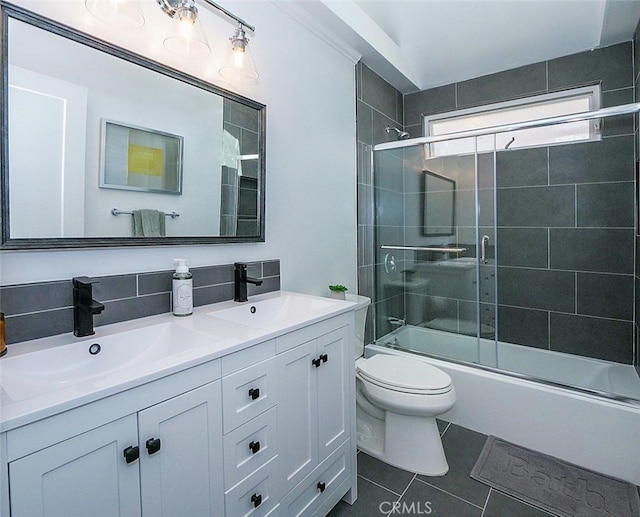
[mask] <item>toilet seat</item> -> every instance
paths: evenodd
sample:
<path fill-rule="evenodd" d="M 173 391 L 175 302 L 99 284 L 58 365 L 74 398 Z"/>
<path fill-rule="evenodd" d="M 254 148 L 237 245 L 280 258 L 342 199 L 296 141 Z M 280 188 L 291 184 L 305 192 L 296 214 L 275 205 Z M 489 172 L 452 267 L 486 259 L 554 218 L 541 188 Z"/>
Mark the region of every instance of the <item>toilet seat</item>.
<path fill-rule="evenodd" d="M 420 360 L 414 360 L 398 356 L 378 354 L 370 358 L 356 363 L 356 370 L 361 379 L 386 389 L 407 393 L 427 395 L 435 395 L 449 392 L 452 388 L 452 381 L 449 375 L 443 371 Z"/>

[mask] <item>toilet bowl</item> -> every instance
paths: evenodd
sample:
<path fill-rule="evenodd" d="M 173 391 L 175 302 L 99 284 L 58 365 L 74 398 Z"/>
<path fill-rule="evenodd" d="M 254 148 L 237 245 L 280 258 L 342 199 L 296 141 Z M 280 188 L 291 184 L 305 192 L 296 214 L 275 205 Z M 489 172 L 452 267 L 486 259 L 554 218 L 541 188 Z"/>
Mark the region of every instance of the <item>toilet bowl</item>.
<path fill-rule="evenodd" d="M 435 417 L 452 408 L 457 397 L 449 375 L 420 359 L 394 355 L 378 354 L 366 359 L 362 356 L 364 349 L 364 321 L 370 300 L 360 296 L 350 300 L 359 304 L 356 314 L 356 401 L 357 445 L 359 449 L 387 463 L 406 470 L 429 476 L 440 476 L 447 473 L 448 467 Z"/>
<path fill-rule="evenodd" d="M 378 354 L 368 359 L 360 358 L 356 361 L 358 446 L 362 450 L 385 462 L 408 471 L 430 476 L 440 476 L 446 474 L 449 469 L 435 417 L 453 408 L 456 399 L 455 390 L 449 376 L 440 370 L 418 359 L 382 354 Z"/>

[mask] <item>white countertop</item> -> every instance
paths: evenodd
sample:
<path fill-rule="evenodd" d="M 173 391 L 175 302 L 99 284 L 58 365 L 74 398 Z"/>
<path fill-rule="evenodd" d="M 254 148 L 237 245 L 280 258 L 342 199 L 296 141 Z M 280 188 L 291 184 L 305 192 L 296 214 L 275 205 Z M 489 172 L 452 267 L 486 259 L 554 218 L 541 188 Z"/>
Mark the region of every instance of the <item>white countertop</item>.
<path fill-rule="evenodd" d="M 9 345 L 9 353 L 0 360 L 0 433 L 143 384 L 224 356 L 314 323 L 355 309 L 356 303 L 282 291 L 252 297 L 245 303 L 228 301 L 195 308 L 193 314 L 187 317 L 176 317 L 169 313 L 142 318 L 95 328 L 95 335 L 78 339 L 70 333 Z M 274 316 L 274 322 L 262 322 L 258 328 L 217 317 L 215 313 L 244 306 L 248 311 L 255 303 L 289 296 L 300 305 L 309 304 L 309 310 L 295 311 L 284 319 Z M 143 349 L 129 352 L 125 349 L 114 351 L 108 348 L 124 335 L 135 342 L 144 341 L 146 335 L 162 336 L 163 344 L 149 353 Z M 89 345 L 100 343 L 103 350 L 95 356 L 103 362 L 114 361 L 113 367 L 106 367 L 98 374 L 91 374 L 93 356 L 88 353 Z M 80 349 L 83 363 L 68 366 L 75 377 L 70 381 L 65 378 L 66 356 L 76 359 Z M 29 365 L 37 363 L 42 372 L 35 375 L 28 371 Z M 179 342 L 169 347 L 166 343 L 176 335 Z M 86 364 L 87 376 L 77 374 L 83 371 Z"/>

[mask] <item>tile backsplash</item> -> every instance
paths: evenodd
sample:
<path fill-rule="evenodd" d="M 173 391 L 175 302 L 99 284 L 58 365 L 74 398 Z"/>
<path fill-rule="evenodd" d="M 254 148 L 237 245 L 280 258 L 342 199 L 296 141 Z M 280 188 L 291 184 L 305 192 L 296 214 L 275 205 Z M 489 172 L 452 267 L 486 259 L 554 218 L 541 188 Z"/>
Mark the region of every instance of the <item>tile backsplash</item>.
<path fill-rule="evenodd" d="M 70 278 L 65 280 L 4 286 L 0 287 L 0 310 L 6 314 L 6 340 L 9 344 L 73 331 L 72 282 Z M 172 310 L 171 290 L 173 269 L 139 273 L 97 277 L 93 290 L 94 298 L 105 305 L 103 313 L 94 317 L 95 326 L 104 325 L 168 312 Z M 233 299 L 233 264 L 226 264 L 192 268 L 194 307 Z M 249 296 L 280 290 L 280 261 L 275 259 L 249 263 L 249 275 L 264 279 L 262 286 L 248 285 Z"/>

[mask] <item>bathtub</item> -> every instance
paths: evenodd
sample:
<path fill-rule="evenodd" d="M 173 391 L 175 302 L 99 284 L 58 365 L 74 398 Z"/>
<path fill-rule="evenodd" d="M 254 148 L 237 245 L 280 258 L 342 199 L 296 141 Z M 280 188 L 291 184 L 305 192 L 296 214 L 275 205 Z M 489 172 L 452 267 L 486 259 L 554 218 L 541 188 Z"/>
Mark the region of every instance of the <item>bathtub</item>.
<path fill-rule="evenodd" d="M 480 339 L 480 347 L 476 338 L 412 326 L 404 326 L 365 347 L 365 356 L 369 357 L 378 353 L 408 355 L 436 366 L 447 372 L 452 378 L 458 397 L 455 407 L 441 418 L 484 434 L 495 436 L 557 457 L 569 462 L 640 485 L 640 381 L 633 367 L 514 345 Z M 480 360 L 489 367 L 468 364 Z M 531 377 L 546 379 L 540 383 Z M 493 368 L 499 363 L 501 370 Z"/>

